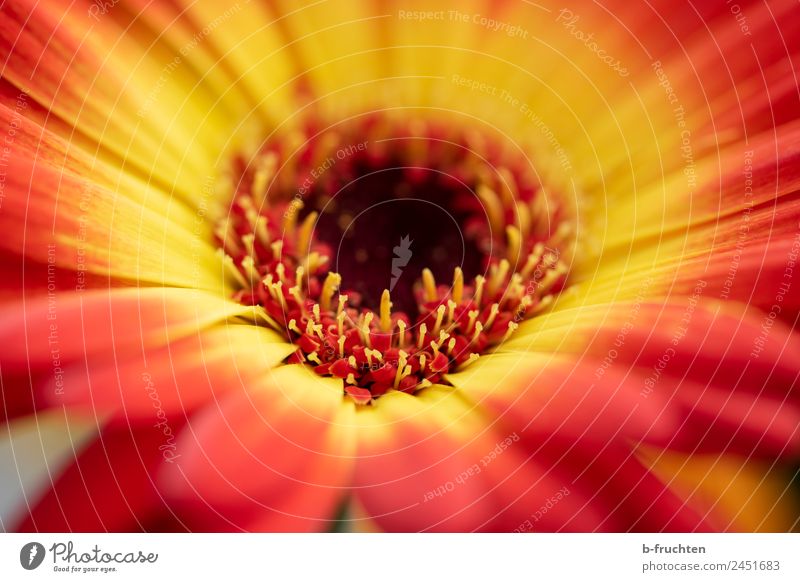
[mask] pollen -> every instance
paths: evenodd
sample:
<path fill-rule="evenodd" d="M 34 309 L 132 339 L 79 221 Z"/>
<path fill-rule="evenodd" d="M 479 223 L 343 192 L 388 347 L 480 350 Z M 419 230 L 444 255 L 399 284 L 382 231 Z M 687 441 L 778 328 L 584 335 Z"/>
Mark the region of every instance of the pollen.
<path fill-rule="evenodd" d="M 569 207 L 546 194 L 526 156 L 514 156 L 488 139 L 425 121 L 405 123 L 369 116 L 321 132 L 314 124 L 270 141 L 252 153 L 235 158 L 227 181 L 233 185 L 229 213 L 214 229 L 223 264 L 235 288 L 235 300 L 255 307 L 263 323 L 281 333 L 298 348 L 287 361 L 311 366 L 317 374 L 341 379 L 343 395 L 360 405 L 369 405 L 392 389 L 412 394 L 445 380 L 448 373 L 465 368 L 512 337 L 522 322 L 548 309 L 567 284 L 573 246 Z"/>

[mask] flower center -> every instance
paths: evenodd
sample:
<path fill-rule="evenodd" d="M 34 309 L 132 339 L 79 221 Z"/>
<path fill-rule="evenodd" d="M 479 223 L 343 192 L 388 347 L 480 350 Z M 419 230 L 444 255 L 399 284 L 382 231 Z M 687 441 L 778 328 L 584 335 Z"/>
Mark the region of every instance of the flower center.
<path fill-rule="evenodd" d="M 253 156 L 236 158 L 233 169 L 235 187 L 229 214 L 216 228 L 216 238 L 229 269 L 240 285 L 234 299 L 258 307 L 264 321 L 298 346 L 288 361 L 309 364 L 320 375 L 342 378 L 344 392 L 359 404 L 367 404 L 392 389 L 411 393 L 445 380 L 446 373 L 463 368 L 512 335 L 520 322 L 546 309 L 566 282 L 571 243 L 570 215 L 563 199 L 544 189 L 525 155 L 489 141 L 473 130 L 460 130 L 423 121 L 399 123 L 384 117 L 366 116 L 322 131 L 311 122 L 290 135 L 268 142 Z"/>

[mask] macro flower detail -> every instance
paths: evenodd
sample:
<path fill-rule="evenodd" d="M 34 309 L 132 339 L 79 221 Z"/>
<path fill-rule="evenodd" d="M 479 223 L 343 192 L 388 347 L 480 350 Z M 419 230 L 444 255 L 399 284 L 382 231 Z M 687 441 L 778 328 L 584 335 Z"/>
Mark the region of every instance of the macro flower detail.
<path fill-rule="evenodd" d="M 522 159 L 504 160 L 498 150 L 482 152 L 468 145 L 467 137 L 451 136 L 443 129 L 420 127 L 421 135 L 392 135 L 393 148 L 365 144 L 380 143 L 385 126 L 378 120 L 366 120 L 345 131 L 293 138 L 303 146 L 293 152 L 270 146 L 247 165 L 243 175 L 234 178 L 233 207 L 215 232 L 227 263 L 242 288 L 234 297 L 240 302 L 264 308 L 259 313 L 269 325 L 299 347 L 288 362 L 310 364 L 317 374 L 344 379 L 344 391 L 359 404 L 366 404 L 391 389 L 411 393 L 443 381 L 446 374 L 476 361 L 482 352 L 509 339 L 521 321 L 546 308 L 564 284 L 567 268 L 562 254 L 570 227 L 562 207 L 555 211 Z M 381 240 L 396 240 L 385 231 L 393 223 L 406 230 L 420 228 L 416 253 L 448 255 L 461 250 L 462 264 L 480 269 L 469 277 L 455 265 L 450 286 L 437 286 L 434 272 L 426 267 L 416 288 L 408 288 L 408 274 L 396 291 L 408 311 L 392 311 L 394 303 L 385 279 L 376 282 L 386 271 L 369 265 L 371 273 L 359 276 L 360 290 L 340 291 L 348 283 L 329 267 L 334 256 L 343 264 L 350 249 L 332 246 L 347 236 L 357 248 L 355 261 L 369 263 L 382 251 Z M 436 224 L 436 217 L 417 228 L 418 217 L 431 216 L 430 203 L 456 224 Z M 293 192 L 296 184 L 308 192 L 308 205 L 319 209 L 300 214 L 305 202 Z M 354 138 L 364 139 L 356 148 L 335 148 L 340 143 L 352 143 Z M 338 161 L 334 177 L 324 179 L 324 172 Z M 461 240 L 448 231 L 454 227 L 463 233 Z M 277 169 L 296 175 L 284 179 Z M 313 186 L 318 175 L 324 182 Z"/>
<path fill-rule="evenodd" d="M 0 269 L 0 369 L 3 433 L 0 439 L 0 523 L 5 530 L 28 531 L 795 531 L 800 517 L 797 471 L 800 447 L 798 258 L 800 254 L 800 94 L 797 81 L 800 22 L 796 1 L 695 3 L 658 0 L 634 7 L 625 2 L 375 2 L 254 0 L 227 6 L 210 0 L 76 2 L 9 0 L 0 15 Z"/>

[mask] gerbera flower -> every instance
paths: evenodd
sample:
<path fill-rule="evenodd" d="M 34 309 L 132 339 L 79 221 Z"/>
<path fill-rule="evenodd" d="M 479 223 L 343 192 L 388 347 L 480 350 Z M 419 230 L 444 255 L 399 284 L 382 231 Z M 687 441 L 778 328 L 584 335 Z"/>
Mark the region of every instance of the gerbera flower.
<path fill-rule="evenodd" d="M 23 530 L 326 530 L 345 520 L 351 527 L 393 530 L 606 531 L 790 530 L 798 515 L 790 470 L 800 451 L 796 322 L 800 300 L 795 275 L 800 251 L 797 70 L 799 14 L 794 2 L 696 5 L 661 1 L 634 8 L 613 0 L 562 7 L 548 3 L 314 2 L 61 2 L 6 1 L 0 21 L 3 59 L 0 218 L 4 281 L 0 330 L 7 483 L 2 527 Z"/>

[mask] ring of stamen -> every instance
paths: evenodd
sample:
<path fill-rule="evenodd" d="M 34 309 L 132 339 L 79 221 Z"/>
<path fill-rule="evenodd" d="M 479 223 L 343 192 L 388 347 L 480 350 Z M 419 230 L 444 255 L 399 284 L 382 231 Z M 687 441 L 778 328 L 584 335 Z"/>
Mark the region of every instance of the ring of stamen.
<path fill-rule="evenodd" d="M 443 381 L 446 373 L 469 366 L 488 350 L 511 337 L 522 321 L 546 309 L 565 285 L 572 248 L 567 208 L 544 201 L 544 191 L 522 158 L 512 158 L 505 151 L 451 130 L 420 122 L 413 124 L 413 139 L 401 140 L 406 149 L 355 148 L 336 163 L 335 172 L 325 173 L 308 189 L 299 180 L 323 166 L 333 149 L 347 143 L 383 143 L 387 125 L 370 118 L 333 131 L 300 135 L 265 145 L 251 160 L 238 159 L 235 167 L 238 174 L 229 215 L 216 226 L 215 235 L 226 268 L 239 287 L 234 298 L 244 304 L 257 306 L 265 323 L 283 334 L 298 347 L 287 361 L 311 365 L 318 374 L 342 379 L 344 393 L 360 404 L 368 404 L 391 389 L 411 393 Z M 342 182 L 374 168 L 403 167 L 410 188 L 421 183 L 420 163 L 468 185 L 472 200 L 465 201 L 480 210 L 465 218 L 464 233 L 482 253 L 483 272 L 468 279 L 460 265 L 453 269 L 452 282 L 443 286 L 427 267 L 413 287 L 414 309 L 395 310 L 392 291 L 383 289 L 376 311 L 363 301 L 362 293 L 347 289 L 348 282 L 331 269 L 332 247 L 316 236 L 315 227 L 321 219 L 318 211 L 306 207 L 311 200 L 323 211 Z M 465 193 L 452 196 L 459 204 Z M 309 190 L 304 201 L 297 192 Z M 442 141 L 456 147 L 441 148 Z"/>

